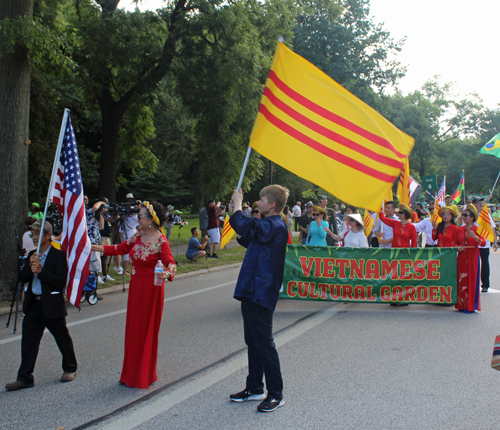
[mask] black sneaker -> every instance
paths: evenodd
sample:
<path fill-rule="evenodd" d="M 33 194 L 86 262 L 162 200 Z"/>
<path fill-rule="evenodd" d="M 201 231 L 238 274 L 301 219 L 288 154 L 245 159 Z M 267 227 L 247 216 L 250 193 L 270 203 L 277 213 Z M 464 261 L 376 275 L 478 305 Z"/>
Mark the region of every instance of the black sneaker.
<path fill-rule="evenodd" d="M 274 398 L 268 397 L 256 407 L 259 412 L 270 412 L 274 411 L 285 404 L 283 397 L 279 398 Z"/>
<path fill-rule="evenodd" d="M 266 397 L 263 390 L 261 390 L 255 393 L 252 393 L 246 389 L 242 391 L 234 394 L 230 394 L 230 400 L 234 401 L 235 402 L 258 401 L 264 400 Z"/>
<path fill-rule="evenodd" d="M 212 254 L 212 258 L 216 258 L 216 259 L 220 258 L 217 254 L 213 253 L 215 254 Z"/>

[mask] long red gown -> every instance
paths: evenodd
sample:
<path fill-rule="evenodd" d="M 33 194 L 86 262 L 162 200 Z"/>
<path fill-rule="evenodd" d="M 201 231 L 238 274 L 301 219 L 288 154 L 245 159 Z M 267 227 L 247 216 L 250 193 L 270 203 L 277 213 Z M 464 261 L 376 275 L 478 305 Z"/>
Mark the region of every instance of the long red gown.
<path fill-rule="evenodd" d="M 444 228 L 443 233 L 438 234 L 436 229 L 432 231 L 432 239 L 438 241 L 437 246 L 440 247 L 452 247 L 456 246 L 455 240 L 455 236 L 458 229 L 457 225 L 451 224 L 449 226 Z"/>
<path fill-rule="evenodd" d="M 147 388 L 158 379 L 156 369 L 158 350 L 158 337 L 162 316 L 164 301 L 164 286 L 154 286 L 154 269 L 159 259 L 164 265 L 175 264 L 167 239 L 163 235 L 153 242 L 145 244 L 141 241 L 142 232 L 139 232 L 126 241 L 118 245 L 104 246 L 105 255 L 120 255 L 129 254 L 131 265 L 131 278 L 128 296 L 125 335 L 124 359 L 120 381 L 129 387 L 142 388 Z"/>
<path fill-rule="evenodd" d="M 456 309 L 469 313 L 479 310 L 480 312 L 479 275 L 478 269 L 479 263 L 479 255 L 478 246 L 485 246 L 485 240 L 480 238 L 478 243 L 474 238 L 468 236 L 468 230 L 466 226 L 462 226 L 457 229 L 455 236 L 455 246 L 466 246 L 471 248 L 466 248 L 462 251 L 458 252 L 457 263 L 457 284 L 458 288 Z M 473 226 L 473 232 L 477 235 L 477 226 Z"/>

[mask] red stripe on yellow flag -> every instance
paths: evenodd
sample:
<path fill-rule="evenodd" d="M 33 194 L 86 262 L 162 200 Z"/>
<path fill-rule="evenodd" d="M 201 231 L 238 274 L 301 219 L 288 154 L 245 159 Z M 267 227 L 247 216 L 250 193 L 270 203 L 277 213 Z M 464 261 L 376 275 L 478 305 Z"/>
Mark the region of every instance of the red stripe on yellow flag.
<path fill-rule="evenodd" d="M 404 162 L 404 167 L 399 179 L 397 191 L 397 196 L 400 203 L 410 206 L 411 199 L 410 196 L 410 169 L 408 156 Z"/>
<path fill-rule="evenodd" d="M 231 226 L 229 221 L 229 217 L 227 214 L 224 221 L 224 224 L 222 234 L 220 247 L 221 249 L 226 245 L 227 245 L 234 235 L 235 233 L 234 229 Z"/>
<path fill-rule="evenodd" d="M 413 147 L 414 139 L 404 133 L 313 65 L 287 48 L 284 44 L 278 43 L 272 67 L 267 80 L 250 140 L 250 146 L 262 155 L 301 177 L 314 183 L 347 203 L 377 211 L 386 193 L 403 169 L 403 164 Z"/>
<path fill-rule="evenodd" d="M 488 240 L 494 243 L 495 239 L 493 230 L 491 226 L 489 213 L 487 208 L 487 204 L 485 203 L 482 210 L 479 215 L 477 222 L 478 226 L 477 231 L 478 235 L 484 239 Z"/>

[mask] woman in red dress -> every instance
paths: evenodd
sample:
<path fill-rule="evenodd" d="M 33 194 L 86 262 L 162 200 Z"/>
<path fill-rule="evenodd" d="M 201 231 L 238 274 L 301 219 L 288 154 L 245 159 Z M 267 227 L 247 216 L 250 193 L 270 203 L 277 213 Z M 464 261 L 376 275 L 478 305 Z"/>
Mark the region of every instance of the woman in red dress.
<path fill-rule="evenodd" d="M 415 226 L 410 221 L 412 216 L 412 212 L 411 208 L 404 204 L 400 204 L 399 210 L 397 213 L 400 221 L 390 219 L 385 217 L 383 212 L 380 212 L 379 216 L 382 222 L 393 228 L 393 235 L 392 248 L 404 248 L 417 247 L 417 234 Z"/>
<path fill-rule="evenodd" d="M 139 231 L 125 242 L 118 245 L 104 246 L 92 245 L 92 250 L 102 252 L 106 255 L 120 255 L 129 254 L 131 263 L 131 276 L 127 306 L 125 337 L 124 360 L 120 382 L 130 387 L 141 388 L 147 388 L 157 380 L 156 368 L 158 348 L 158 337 L 162 316 L 164 301 L 164 279 L 172 281 L 175 274 L 176 268 L 167 239 L 161 232 L 160 228 L 167 218 L 163 206 L 155 201 L 143 203 L 139 213 Z M 154 281 L 154 272 L 156 264 L 160 259 L 167 269 L 161 276 L 162 280 L 162 286 L 155 286 Z"/>
<path fill-rule="evenodd" d="M 458 228 L 455 223 L 455 219 L 458 215 L 458 209 L 453 206 L 444 206 L 439 209 L 438 213 L 443 221 L 436 226 L 433 222 L 432 239 L 437 241 L 437 247 L 452 247 L 456 246 L 455 242 L 455 238 Z"/>
<path fill-rule="evenodd" d="M 458 247 L 457 268 L 457 280 L 458 288 L 456 309 L 466 313 L 471 313 L 477 310 L 481 310 L 479 296 L 479 273 L 478 269 L 479 263 L 479 253 L 478 246 L 485 246 L 485 240 L 477 235 L 477 228 L 474 224 L 477 217 L 477 211 L 475 206 L 469 204 L 463 212 L 462 217 L 465 225 L 457 229 L 455 236 L 455 243 Z"/>

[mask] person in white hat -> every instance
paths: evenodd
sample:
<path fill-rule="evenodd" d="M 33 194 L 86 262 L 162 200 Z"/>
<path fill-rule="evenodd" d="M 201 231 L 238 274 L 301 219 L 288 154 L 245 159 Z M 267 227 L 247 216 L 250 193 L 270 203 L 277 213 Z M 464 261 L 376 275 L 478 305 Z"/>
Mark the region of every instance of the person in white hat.
<path fill-rule="evenodd" d="M 364 223 L 360 214 L 356 214 L 352 213 L 347 215 L 349 222 L 349 227 L 345 233 L 341 236 L 335 235 L 329 228 L 325 228 L 326 233 L 337 241 L 343 241 L 344 247 L 363 248 L 368 247 L 368 244 L 366 236 L 364 232 Z"/>

